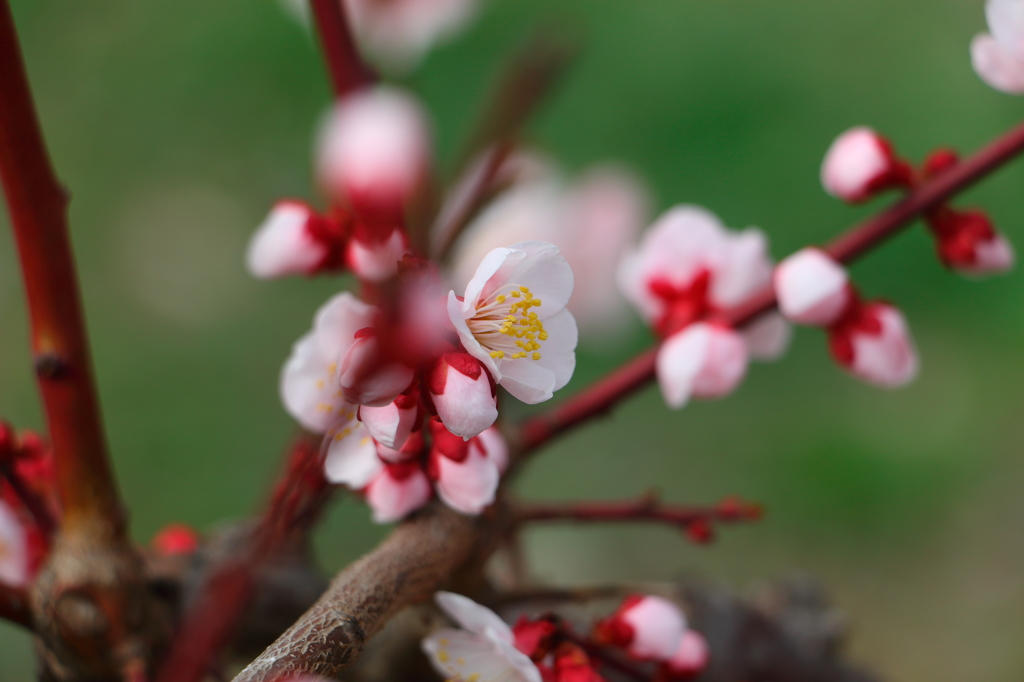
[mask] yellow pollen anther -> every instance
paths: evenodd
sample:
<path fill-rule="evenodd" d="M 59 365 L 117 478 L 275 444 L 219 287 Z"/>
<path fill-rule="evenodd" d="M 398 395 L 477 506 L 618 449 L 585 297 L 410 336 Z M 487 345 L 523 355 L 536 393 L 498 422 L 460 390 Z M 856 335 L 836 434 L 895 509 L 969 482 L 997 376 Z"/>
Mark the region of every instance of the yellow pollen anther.
<path fill-rule="evenodd" d="M 534 352 L 532 356 L 532 359 L 536 361 L 541 359 L 541 354 L 538 352 Z"/>
<path fill-rule="evenodd" d="M 504 351 L 492 351 L 489 356 L 495 359 L 503 359 L 505 355 Z"/>
<path fill-rule="evenodd" d="M 445 663 L 449 660 L 449 656 L 447 652 L 443 649 L 439 649 L 437 652 L 437 658 L 441 663 Z"/>
<path fill-rule="evenodd" d="M 519 298 L 521 295 L 519 291 L 515 290 L 513 290 L 510 294 L 511 296 L 515 298 Z"/>
<path fill-rule="evenodd" d="M 525 286 L 521 286 L 520 285 L 519 290 L 524 293 L 529 293 L 529 288 Z"/>

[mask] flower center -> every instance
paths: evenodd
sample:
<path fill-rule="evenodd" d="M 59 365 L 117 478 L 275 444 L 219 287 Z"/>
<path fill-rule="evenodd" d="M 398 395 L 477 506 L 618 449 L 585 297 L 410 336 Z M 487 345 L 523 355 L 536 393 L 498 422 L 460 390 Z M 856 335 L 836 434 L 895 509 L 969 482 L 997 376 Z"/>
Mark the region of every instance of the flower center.
<path fill-rule="evenodd" d="M 488 350 L 493 359 L 524 359 L 541 360 L 541 342 L 546 341 L 549 336 L 533 307 L 541 307 L 542 303 L 526 286 L 506 285 L 495 292 L 478 305 L 476 313 L 466 322 L 477 341 Z"/>

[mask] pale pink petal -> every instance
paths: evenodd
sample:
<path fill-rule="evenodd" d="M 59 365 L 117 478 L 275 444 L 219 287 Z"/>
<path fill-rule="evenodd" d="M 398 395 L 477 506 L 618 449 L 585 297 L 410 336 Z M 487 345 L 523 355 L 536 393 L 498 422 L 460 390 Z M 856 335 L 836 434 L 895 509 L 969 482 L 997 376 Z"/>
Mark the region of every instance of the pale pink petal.
<path fill-rule="evenodd" d="M 402 230 L 395 229 L 389 238 L 378 244 L 365 244 L 353 238 L 348 242 L 346 257 L 349 267 L 359 278 L 373 282 L 381 282 L 394 276 L 404 255 L 409 252 L 406 237 Z"/>
<path fill-rule="evenodd" d="M 707 666 L 710 656 L 710 651 L 706 639 L 701 633 L 691 629 L 686 629 L 683 634 L 678 648 L 669 660 L 664 663 L 669 678 L 679 678 L 688 679 L 697 675 Z"/>
<path fill-rule="evenodd" d="M 738 232 L 730 232 L 726 234 L 719 262 L 712 266 L 713 275 L 711 280 L 710 297 L 713 302 L 720 307 L 726 308 L 739 305 L 771 281 L 772 263 L 768 253 L 767 241 L 763 233 L 754 227 Z"/>
<path fill-rule="evenodd" d="M 338 368 L 338 380 L 345 398 L 352 403 L 371 406 L 384 406 L 393 401 L 408 388 L 413 379 L 414 373 L 412 369 L 399 363 L 391 362 L 375 368 L 371 368 L 379 359 L 379 344 L 373 336 L 366 336 L 355 340 L 344 353 Z"/>
<path fill-rule="evenodd" d="M 996 89 L 1009 94 L 1024 94 L 1024 59 L 1015 55 L 989 34 L 978 34 L 971 43 L 972 64 L 977 74 L 990 86 Z"/>
<path fill-rule="evenodd" d="M 321 357 L 326 366 L 339 362 L 341 352 L 352 343 L 356 332 L 371 325 L 376 314 L 376 308 L 359 300 L 349 292 L 343 292 L 334 296 L 318 309 L 314 322 L 314 332 Z"/>
<path fill-rule="evenodd" d="M 556 377 L 553 371 L 542 366 L 537 362 L 525 358 L 511 361 L 502 361 L 502 374 L 499 384 L 519 400 L 527 404 L 537 404 L 551 399 L 556 385 Z"/>
<path fill-rule="evenodd" d="M 918 370 L 918 356 L 904 317 L 898 309 L 886 304 L 869 304 L 873 315 L 881 325 L 881 334 L 869 334 L 857 331 L 852 334 L 852 342 L 854 355 L 852 364 L 849 368 L 853 374 L 870 383 L 886 388 L 896 388 L 907 384 L 915 378 Z"/>
<path fill-rule="evenodd" d="M 430 388 L 432 400 L 439 416 L 450 432 L 466 439 L 472 438 L 492 425 L 498 417 L 496 399 L 493 393 L 488 372 L 475 358 L 463 353 L 452 353 L 443 356 L 431 373 Z"/>
<path fill-rule="evenodd" d="M 280 392 L 282 401 L 288 413 L 305 428 L 316 433 L 323 433 L 343 416 L 350 407 L 340 390 L 335 376 L 321 354 L 314 334 L 310 332 L 301 338 L 293 347 L 292 352 L 281 371 Z"/>
<path fill-rule="evenodd" d="M 250 240 L 246 256 L 247 269 L 255 278 L 268 279 L 291 275 L 310 274 L 322 262 L 327 254 L 327 249 L 315 239 L 309 228 L 309 222 L 316 217 L 309 207 L 299 202 L 291 201 L 281 201 L 276 204 Z"/>
<path fill-rule="evenodd" d="M 21 587 L 26 586 L 30 579 L 30 571 L 27 535 L 25 529 L 15 511 L 0 499 L 0 582 L 15 587 Z"/>
<path fill-rule="evenodd" d="M 797 323 L 818 326 L 826 326 L 836 321 L 849 302 L 848 275 L 845 268 L 819 249 L 808 247 L 783 260 L 775 269 L 774 284 L 780 310 L 786 317 Z"/>
<path fill-rule="evenodd" d="M 463 29 L 477 13 L 480 0 L 389 0 L 385 2 L 378 0 L 343 0 L 351 19 L 354 33 L 361 50 L 386 69 L 402 72 L 414 69 L 434 44 L 446 40 Z"/>
<path fill-rule="evenodd" d="M 561 390 L 570 380 L 576 367 L 576 350 L 579 335 L 575 318 L 567 308 L 543 322 L 548 336 L 541 349 L 539 360 L 525 359 L 509 361 L 502 361 L 501 366 L 504 371 L 511 363 L 530 362 L 551 371 L 555 379 L 553 391 Z"/>
<path fill-rule="evenodd" d="M 470 448 L 467 456 L 461 463 L 444 456 L 437 457 L 437 492 L 444 503 L 454 510 L 467 515 L 478 515 L 493 502 L 500 478 L 500 473 L 496 462 L 486 457 L 475 448 Z"/>
<path fill-rule="evenodd" d="M 377 523 L 389 523 L 397 521 L 427 504 L 432 496 L 432 489 L 426 474 L 417 467 L 404 478 L 397 478 L 391 473 L 389 465 L 366 487 L 365 492 L 367 502 L 373 513 L 373 520 Z"/>
<path fill-rule="evenodd" d="M 362 406 L 359 413 L 360 419 L 377 442 L 386 447 L 394 449 L 401 448 L 417 424 L 420 409 L 415 405 L 400 407 L 397 401 L 380 407 Z"/>
<path fill-rule="evenodd" d="M 988 26 L 992 34 L 1006 50 L 1024 63 L 1024 2 L 1020 0 L 987 0 L 985 9 Z"/>
<path fill-rule="evenodd" d="M 744 327 L 741 332 L 751 359 L 763 361 L 775 361 L 783 356 L 788 348 L 792 334 L 791 328 L 783 316 L 775 312 L 771 312 L 763 315 Z"/>
<path fill-rule="evenodd" d="M 481 345 L 469 328 L 465 319 L 463 309 L 463 303 L 459 301 L 454 291 L 450 291 L 447 303 L 447 309 L 449 321 L 456 332 L 462 345 L 467 352 L 481 362 L 497 383 L 503 377 L 495 360 L 491 357 L 490 352 Z"/>
<path fill-rule="evenodd" d="M 509 267 L 514 261 L 507 258 L 502 267 L 490 280 L 484 290 L 484 295 L 506 284 L 526 287 L 544 303 L 535 309 L 540 319 L 545 320 L 562 311 L 568 303 L 574 289 L 574 276 L 572 270 L 556 245 L 543 241 L 530 241 L 513 244 L 509 248 L 523 253 L 524 257 L 513 267 Z"/>
<path fill-rule="evenodd" d="M 324 464 L 325 477 L 332 483 L 345 485 L 354 490 L 361 490 L 383 471 L 384 466 L 377 455 L 376 445 L 365 427 L 358 421 L 353 419 L 346 425 L 337 429 L 329 436 L 330 442 Z"/>
<path fill-rule="evenodd" d="M 669 337 L 659 349 L 657 360 L 657 375 L 663 396 L 670 407 L 676 409 L 683 407 L 691 397 L 704 398 L 718 398 L 732 392 L 745 375 L 748 359 L 746 345 L 739 334 L 728 328 L 706 323 L 695 323 Z"/>
<path fill-rule="evenodd" d="M 508 643 L 514 643 L 514 635 L 510 627 L 495 613 L 491 610 L 462 595 L 452 592 L 440 591 L 435 594 L 435 601 L 442 610 L 463 629 L 482 636 L 488 629 L 497 634 L 499 639 Z"/>
<path fill-rule="evenodd" d="M 856 127 L 840 135 L 833 143 L 826 155 L 821 172 L 821 180 L 825 190 L 830 194 L 847 202 L 857 202 L 869 198 L 873 183 L 890 173 L 893 167 L 893 159 L 886 145 L 874 131 L 867 127 Z"/>
<path fill-rule="evenodd" d="M 645 596 L 620 614 L 621 619 L 633 628 L 633 638 L 626 649 L 630 655 L 638 659 L 667 660 L 678 650 L 687 623 L 681 611 L 674 603 L 656 596 Z"/>
<path fill-rule="evenodd" d="M 975 261 L 971 266 L 956 268 L 965 274 L 977 276 L 1004 273 L 1012 269 L 1015 263 L 1015 254 L 1013 246 L 1002 234 L 996 234 L 992 239 L 976 244 L 974 253 Z"/>
<path fill-rule="evenodd" d="M 400 213 L 401 209 L 417 191 L 426 173 L 430 143 L 426 117 L 418 101 L 408 93 L 390 86 L 378 86 L 353 93 L 340 100 L 331 113 L 320 135 L 317 165 L 320 182 L 335 198 L 349 201 L 357 211 L 395 213 Z"/>
<path fill-rule="evenodd" d="M 495 463 L 500 473 L 503 474 L 507 468 L 509 461 L 509 453 L 508 446 L 500 430 L 496 427 L 492 427 L 482 432 L 471 444 L 471 448 L 475 447 L 479 448 L 484 455 Z"/>
<path fill-rule="evenodd" d="M 499 275 L 499 271 L 514 269 L 525 257 L 525 253 L 504 247 L 498 247 L 487 253 L 477 268 L 472 278 L 466 287 L 462 303 L 462 316 L 467 319 L 475 312 L 481 298 L 486 296 L 489 292 L 505 284 L 506 274 Z M 500 280 L 500 284 L 488 286 L 492 279 Z"/>

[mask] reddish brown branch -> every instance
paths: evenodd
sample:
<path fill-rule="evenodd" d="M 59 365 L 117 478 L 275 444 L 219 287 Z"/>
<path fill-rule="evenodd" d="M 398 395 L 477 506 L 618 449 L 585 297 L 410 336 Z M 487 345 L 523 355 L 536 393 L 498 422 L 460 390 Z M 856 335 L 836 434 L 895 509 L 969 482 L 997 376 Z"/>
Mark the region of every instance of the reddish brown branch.
<path fill-rule="evenodd" d="M 514 521 L 520 524 L 552 521 L 586 523 L 595 522 L 628 522 L 661 523 L 674 526 L 686 532 L 695 541 L 706 541 L 712 538 L 712 524 L 757 520 L 763 515 L 760 505 L 748 503 L 732 496 L 713 506 L 664 505 L 653 495 L 647 495 L 637 500 L 621 502 L 586 502 L 539 504 L 534 503 L 522 505 L 514 514 Z"/>
<path fill-rule="evenodd" d="M 57 522 L 51 510 L 49 503 L 26 485 L 24 481 L 18 476 L 11 465 L 11 461 L 0 461 L 0 485 L 5 479 L 7 484 L 31 515 L 36 524 L 48 540 L 52 540 L 57 528 Z"/>
<path fill-rule="evenodd" d="M 198 682 L 205 679 L 221 653 L 232 639 L 255 594 L 261 567 L 273 560 L 297 539 L 301 540 L 319 517 L 332 491 L 324 477 L 320 453 L 321 438 L 306 434 L 291 448 L 285 472 L 275 489 L 270 502 L 244 547 L 213 568 L 182 620 L 156 682 Z"/>
<path fill-rule="evenodd" d="M 964 190 L 1024 152 L 1024 125 L 1020 125 L 997 139 L 971 157 L 923 183 L 910 194 L 883 212 L 840 235 L 824 248 L 839 261 L 848 263 L 856 259 L 912 223 L 915 219 Z M 520 427 L 522 452 L 532 451 L 579 424 L 604 413 L 654 378 L 657 347 L 647 350 L 550 411 L 526 420 Z M 724 321 L 733 326 L 743 326 L 774 307 L 776 302 L 773 288 L 768 285 L 745 303 L 723 314 Z"/>
<path fill-rule="evenodd" d="M 53 172 L 35 111 L 8 3 L 0 1 L 0 171 L 19 253 L 31 322 L 31 346 L 56 461 L 57 482 L 66 525 L 100 521 L 113 533 L 123 534 L 124 520 L 117 489 L 109 464 L 92 371 L 66 219 L 67 197 Z"/>
<path fill-rule="evenodd" d="M 335 95 L 340 98 L 352 91 L 376 81 L 376 77 L 358 53 L 343 3 L 338 0 L 310 0 L 310 5 L 328 71 Z"/>
<path fill-rule="evenodd" d="M 0 619 L 19 625 L 31 630 L 33 626 L 28 594 L 24 590 L 0 583 Z"/>

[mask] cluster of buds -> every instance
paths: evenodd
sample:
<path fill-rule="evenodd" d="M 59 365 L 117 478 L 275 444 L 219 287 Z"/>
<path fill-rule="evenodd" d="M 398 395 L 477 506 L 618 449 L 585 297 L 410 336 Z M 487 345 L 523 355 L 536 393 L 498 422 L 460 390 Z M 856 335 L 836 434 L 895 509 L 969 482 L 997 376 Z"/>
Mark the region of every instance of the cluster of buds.
<path fill-rule="evenodd" d="M 864 301 L 850 283 L 847 271 L 821 249 L 808 247 L 782 261 L 775 270 L 774 285 L 780 310 L 787 318 L 795 323 L 825 328 L 829 335 L 829 345 L 834 359 L 851 374 L 865 381 L 882 387 L 893 388 L 905 385 L 916 376 L 918 365 L 917 355 L 903 315 L 895 306 L 882 301 Z"/>
<path fill-rule="evenodd" d="M 864 202 L 890 189 L 912 189 L 919 183 L 950 169 L 958 162 L 956 154 L 948 150 L 939 150 L 930 155 L 918 172 L 909 163 L 896 155 L 890 142 L 870 128 L 858 127 L 841 134 L 826 154 L 822 169 L 822 183 L 827 192 L 849 203 Z M 980 210 L 958 211 L 945 204 L 928 211 L 926 220 L 935 240 L 940 259 L 950 269 L 967 275 L 983 275 L 1005 272 L 1014 264 L 1014 253 L 1011 245 L 993 226 L 987 214 Z"/>
<path fill-rule="evenodd" d="M 17 434 L 10 425 L 0 421 L 0 582 L 12 586 L 21 586 L 29 584 L 45 559 L 49 551 L 53 523 L 60 513 L 56 494 L 54 460 L 48 444 L 36 434 L 28 431 Z"/>
<path fill-rule="evenodd" d="M 680 409 L 692 398 L 720 398 L 732 392 L 744 378 L 750 358 L 769 360 L 779 357 L 788 346 L 789 326 L 776 314 L 769 314 L 744 331 L 734 329 L 720 319 L 722 312 L 740 304 L 771 281 L 772 264 L 764 235 L 754 228 L 732 233 L 712 213 L 695 206 L 679 206 L 668 211 L 645 233 L 638 248 L 625 256 L 619 267 L 619 282 L 624 295 L 663 339 L 657 359 L 658 381 L 667 404 Z"/>
<path fill-rule="evenodd" d="M 687 626 L 686 618 L 676 605 L 660 597 L 636 595 L 627 598 L 615 613 L 596 624 L 589 639 L 580 638 L 564 620 L 550 613 L 533 619 L 523 616 L 510 628 L 497 614 L 461 595 L 439 591 L 436 596 L 437 605 L 462 629 L 440 629 L 424 639 L 423 649 L 439 673 L 446 679 L 462 682 L 474 682 L 481 679 L 508 679 L 517 682 L 604 682 L 599 670 L 602 652 L 607 648 L 619 649 L 639 664 L 655 663 L 650 679 L 663 682 L 693 679 L 705 668 L 709 659 L 708 645 L 703 635 Z"/>

